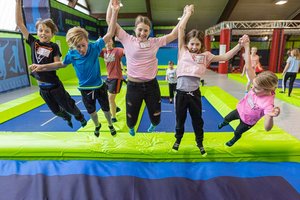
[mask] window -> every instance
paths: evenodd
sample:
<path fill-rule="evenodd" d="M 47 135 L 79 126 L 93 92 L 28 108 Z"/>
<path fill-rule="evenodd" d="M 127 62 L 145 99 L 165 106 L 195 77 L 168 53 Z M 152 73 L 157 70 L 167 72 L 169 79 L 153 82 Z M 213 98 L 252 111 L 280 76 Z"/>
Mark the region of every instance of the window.
<path fill-rule="evenodd" d="M 16 30 L 15 13 L 15 0 L 0 0 L 0 29 L 14 31 Z"/>

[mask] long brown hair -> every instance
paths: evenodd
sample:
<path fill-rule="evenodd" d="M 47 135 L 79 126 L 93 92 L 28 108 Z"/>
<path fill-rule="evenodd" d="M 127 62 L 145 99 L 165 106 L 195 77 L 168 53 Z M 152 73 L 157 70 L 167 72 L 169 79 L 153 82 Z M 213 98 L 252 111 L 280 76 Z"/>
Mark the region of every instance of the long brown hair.
<path fill-rule="evenodd" d="M 204 41 L 204 36 L 203 32 L 200 31 L 195 29 L 192 29 L 192 30 L 188 32 L 185 36 L 185 44 L 189 44 L 187 43 L 193 38 L 198 38 L 201 43 L 201 47 L 200 51 L 202 54 L 205 50 Z"/>

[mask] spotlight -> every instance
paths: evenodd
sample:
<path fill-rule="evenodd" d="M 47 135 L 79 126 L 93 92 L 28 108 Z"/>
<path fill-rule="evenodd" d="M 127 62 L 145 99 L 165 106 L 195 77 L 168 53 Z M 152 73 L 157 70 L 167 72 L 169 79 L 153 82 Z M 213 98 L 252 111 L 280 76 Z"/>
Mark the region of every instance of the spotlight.
<path fill-rule="evenodd" d="M 273 2 L 277 5 L 282 5 L 288 2 L 288 0 L 276 0 Z"/>

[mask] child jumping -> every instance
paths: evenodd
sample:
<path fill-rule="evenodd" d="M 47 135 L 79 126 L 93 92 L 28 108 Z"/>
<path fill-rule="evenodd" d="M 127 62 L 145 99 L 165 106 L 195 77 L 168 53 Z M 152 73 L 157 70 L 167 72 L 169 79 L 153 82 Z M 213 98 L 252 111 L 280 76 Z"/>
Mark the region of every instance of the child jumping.
<path fill-rule="evenodd" d="M 273 126 L 273 117 L 277 117 L 280 113 L 279 107 L 274 107 L 275 89 L 278 83 L 278 78 L 273 72 L 269 71 L 265 71 L 260 73 L 256 76 L 254 69 L 251 67 L 249 43 L 249 39 L 244 45 L 245 51 L 245 66 L 250 79 L 253 84 L 252 88 L 246 95 L 238 104 L 236 109 L 231 112 L 225 117 L 223 122 L 218 125 L 219 130 L 224 126 L 228 125 L 231 121 L 236 120 L 241 120 L 234 132 L 234 137 L 225 144 L 229 147 L 233 145 L 241 138 L 242 134 L 250 129 L 264 116 L 265 118 L 264 127 L 266 131 L 270 131 Z"/>
<path fill-rule="evenodd" d="M 185 29 L 188 20 L 194 11 L 194 5 L 184 7 L 184 16 L 185 16 L 179 25 L 178 38 L 178 53 L 177 76 L 177 93 L 175 99 L 176 121 L 176 131 L 175 136 L 176 140 L 172 148 L 176 151 L 178 150 L 184 133 L 184 126 L 188 110 L 191 117 L 194 131 L 196 138 L 196 142 L 202 156 L 207 156 L 206 152 L 203 146 L 203 127 L 202 110 L 201 93 L 199 87 L 201 79 L 204 75 L 207 67 L 209 66 L 211 62 L 225 61 L 231 58 L 240 50 L 241 44 L 236 45 L 234 48 L 222 55 L 214 55 L 208 51 L 205 51 L 203 33 L 194 29 L 189 32 L 185 35 Z"/>
<path fill-rule="evenodd" d="M 112 123 L 107 92 L 107 85 L 102 81 L 98 57 L 105 45 L 112 37 L 115 31 L 115 27 L 120 4 L 113 3 L 112 6 L 113 13 L 111 23 L 109 24 L 108 31 L 104 37 L 99 39 L 93 43 L 88 41 L 88 32 L 84 29 L 80 27 L 73 27 L 67 32 L 66 39 L 70 49 L 62 62 L 60 61 L 54 63 L 41 65 L 34 64 L 30 66 L 30 69 L 34 71 L 48 71 L 60 68 L 63 68 L 70 64 L 72 64 L 76 72 L 76 74 L 79 80 L 79 85 L 78 89 L 80 90 L 84 104 L 95 125 L 95 129 L 94 133 L 96 137 L 99 137 L 101 125 L 98 119 L 96 108 L 96 100 L 98 101 L 104 114 L 109 126 L 110 132 L 112 136 L 116 135 L 116 131 L 113 126 Z"/>
<path fill-rule="evenodd" d="M 74 115 L 75 119 L 81 122 L 82 127 L 86 126 L 87 122 L 84 117 L 84 116 L 76 105 L 74 101 L 69 94 L 65 89 L 62 83 L 56 73 L 55 68 L 53 68 L 48 71 L 42 72 L 32 72 L 31 75 L 37 80 L 40 91 L 40 94 L 48 106 L 51 111 L 56 115 L 66 120 L 68 125 L 73 128 L 72 120 L 72 116 L 70 114 Z M 40 20 L 36 22 L 36 26 L 38 39 L 34 38 L 28 31 L 23 21 L 21 4 L 21 0 L 16 0 L 16 22 L 26 41 L 30 45 L 32 58 L 32 63 L 37 64 L 46 64 L 51 63 L 55 65 L 54 62 L 60 62 L 61 53 L 57 44 L 50 41 L 54 35 L 58 31 L 57 27 L 51 19 Z"/>

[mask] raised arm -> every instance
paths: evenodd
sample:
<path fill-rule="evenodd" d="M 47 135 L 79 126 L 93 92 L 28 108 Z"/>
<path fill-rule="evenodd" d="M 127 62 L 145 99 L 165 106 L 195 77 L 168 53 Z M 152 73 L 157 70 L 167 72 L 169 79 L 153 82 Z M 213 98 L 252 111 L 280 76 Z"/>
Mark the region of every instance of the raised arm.
<path fill-rule="evenodd" d="M 22 5 L 22 0 L 16 0 L 16 4 L 15 15 L 16 23 L 23 35 L 26 40 L 28 39 L 29 32 L 28 31 L 24 23 L 23 17 L 21 3 Z"/>
<path fill-rule="evenodd" d="M 245 50 L 244 57 L 245 63 L 244 67 L 245 69 L 243 70 L 247 71 L 248 76 L 251 81 L 255 78 L 256 74 L 255 75 L 255 70 L 251 67 L 250 50 L 250 42 L 248 36 L 244 36 L 240 39 L 239 43 L 243 44 L 243 46 Z"/>
<path fill-rule="evenodd" d="M 109 25 L 112 17 L 112 6 L 114 5 L 118 5 L 116 4 L 120 5 L 119 1 L 117 0 L 110 0 L 107 8 L 106 19 L 107 24 Z M 119 30 L 120 28 L 121 30 L 121 26 L 117 23 L 116 23 L 115 27 L 116 26 L 114 35 L 116 35 L 116 34 Z"/>
<path fill-rule="evenodd" d="M 108 25 L 108 29 L 107 32 L 103 38 L 103 39 L 105 43 L 109 42 L 109 41 L 115 34 L 116 27 L 117 23 L 117 17 L 120 7 L 118 1 L 112 0 L 111 0 L 108 6 L 107 12 L 111 11 L 111 18 Z M 109 8 L 110 7 L 112 8 Z M 108 16 L 108 13 L 107 14 Z"/>
<path fill-rule="evenodd" d="M 178 25 L 177 31 L 178 29 L 178 53 L 179 57 L 180 57 L 185 47 L 185 33 L 186 25 L 191 15 L 193 14 L 194 10 L 194 5 L 186 5 L 184 9 L 184 12 L 182 17 L 180 21 L 175 28 L 174 28 L 172 32 L 175 30 Z"/>
<path fill-rule="evenodd" d="M 242 48 L 242 44 L 239 42 L 236 46 L 229 51 L 224 54 L 220 55 L 217 55 L 213 57 L 212 62 L 227 61 L 232 58 L 235 54 L 237 54 L 240 49 Z"/>
<path fill-rule="evenodd" d="M 184 9 L 183 16 L 182 15 L 181 19 L 176 26 L 172 31 L 172 32 L 166 35 L 166 42 L 169 43 L 176 39 L 178 37 L 180 37 L 179 32 L 181 28 L 179 27 L 183 27 L 183 36 L 184 38 L 184 33 L 186 25 L 191 15 L 193 14 L 194 10 L 194 6 L 193 4 L 191 5 L 186 5 Z M 179 44 L 179 41 L 178 42 Z"/>

